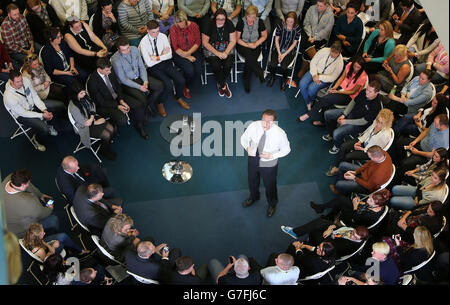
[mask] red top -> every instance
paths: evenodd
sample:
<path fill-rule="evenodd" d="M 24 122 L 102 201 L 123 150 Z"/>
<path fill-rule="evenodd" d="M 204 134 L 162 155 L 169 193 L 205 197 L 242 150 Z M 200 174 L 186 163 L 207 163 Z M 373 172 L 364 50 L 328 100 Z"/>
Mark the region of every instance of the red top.
<path fill-rule="evenodd" d="M 364 88 L 365 84 L 367 80 L 367 75 L 365 71 L 363 71 L 356 81 L 350 78 L 349 72 L 352 62 L 348 63 L 345 69 L 345 76 L 346 76 L 340 85 L 340 87 L 344 89 L 345 90 L 352 90 L 356 85 L 360 85 L 361 86 L 359 90 L 350 96 L 353 100 Z M 353 76 L 357 73 L 354 72 L 352 76 Z"/>
<path fill-rule="evenodd" d="M 200 31 L 198 25 L 191 21 L 187 28 L 182 29 L 175 24 L 170 28 L 170 37 L 172 48 L 174 52 L 179 49 L 184 51 L 188 51 L 196 43 L 199 47 L 201 46 Z"/>
<path fill-rule="evenodd" d="M 7 51 L 3 44 L 0 41 L 0 68 L 5 68 L 5 63 L 9 64 L 11 61 L 11 60 Z"/>

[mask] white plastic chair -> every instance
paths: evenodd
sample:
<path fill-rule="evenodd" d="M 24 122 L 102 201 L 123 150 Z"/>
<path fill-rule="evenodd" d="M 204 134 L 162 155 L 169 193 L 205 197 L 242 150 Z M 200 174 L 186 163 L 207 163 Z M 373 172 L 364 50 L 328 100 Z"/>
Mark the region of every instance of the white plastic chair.
<path fill-rule="evenodd" d="M 436 233 L 432 236 L 435 238 L 437 238 L 444 229 L 446 225 L 446 218 L 447 217 L 443 216 L 443 224 L 440 230 L 438 230 L 440 231 Z M 448 185 L 447 187 L 447 194 L 448 192 Z"/>
<path fill-rule="evenodd" d="M 389 149 L 392 145 L 395 137 L 395 133 L 393 129 L 391 127 L 389 130 L 390 136 L 389 134 L 390 139 L 389 141 L 383 149 L 384 151 L 388 151 Z"/>
<path fill-rule="evenodd" d="M 97 247 L 102 253 L 104 255 L 109 259 L 112 261 L 117 263 L 118 264 L 122 265 L 124 264 L 119 261 L 111 254 L 100 244 L 100 240 L 98 236 L 96 235 L 91 235 L 91 238 Z"/>
<path fill-rule="evenodd" d="M 237 83 L 238 75 L 239 73 L 243 73 L 243 70 L 238 70 L 238 64 L 245 64 L 245 59 L 237 52 L 237 48 L 235 51 L 234 74 L 234 82 Z M 262 69 L 262 64 L 263 56 L 262 51 L 261 51 L 258 57 L 257 62 L 259 62 Z"/>
<path fill-rule="evenodd" d="M 298 41 L 296 47 L 292 51 L 293 53 L 295 49 L 295 55 L 292 61 L 288 66 L 287 68 L 291 70 L 291 72 L 289 76 L 288 77 L 289 83 L 288 87 L 291 88 L 292 80 L 293 82 L 293 77 L 295 66 L 299 51 L 299 49 L 301 41 L 301 36 Z M 274 30 L 272 36 L 269 52 L 268 58 L 266 66 L 264 73 L 264 77 L 265 76 L 269 73 L 268 69 L 271 58 L 271 56 L 273 49 L 274 42 L 276 34 L 276 30 Z M 282 77 L 282 75 L 278 73 L 274 75 Z M 279 64 L 276 66 L 278 67 L 281 65 Z"/>
<path fill-rule="evenodd" d="M 399 284 L 404 285 L 412 285 L 413 283 L 413 281 L 412 281 L 414 277 L 410 274 L 407 274 L 401 277 L 400 278 L 401 282 L 400 280 Z"/>
<path fill-rule="evenodd" d="M 88 227 L 86 226 L 81 222 L 76 214 L 76 213 L 73 206 L 71 206 L 70 209 L 70 211 L 74 219 L 76 220 L 77 224 L 81 226 L 86 232 L 90 233 L 90 231 Z"/>
<path fill-rule="evenodd" d="M 153 284 L 158 285 L 159 283 L 159 282 L 154 280 L 142 277 L 138 275 L 127 270 L 126 272 L 130 275 L 134 277 L 138 282 L 145 284 Z"/>
<path fill-rule="evenodd" d="M 343 262 L 343 261 L 347 260 L 355 255 L 361 251 L 365 246 L 367 242 L 367 238 L 366 240 L 364 240 L 358 249 L 352 253 L 348 255 L 342 257 L 338 259 L 336 259 L 336 264 L 339 263 Z"/>
<path fill-rule="evenodd" d="M 91 144 L 89 148 L 100 163 L 102 163 L 102 161 L 97 154 L 101 146 L 101 144 L 100 143 L 96 150 L 95 150 L 91 147 L 100 140 L 100 138 L 96 138 L 90 137 Z M 75 124 L 75 122 L 70 112 L 70 108 L 68 108 L 68 116 L 71 123 L 74 129 L 75 133 L 79 135 L 79 133 L 78 129 Z M 85 148 L 87 148 L 81 141 L 81 136 L 80 139 L 79 143 L 73 153 L 75 153 Z"/>
<path fill-rule="evenodd" d="M 389 210 L 389 207 L 387 206 L 385 206 L 382 214 L 376 222 L 368 227 L 367 229 L 370 230 L 376 227 L 386 216 Z M 342 226 L 346 226 L 345 223 L 341 220 L 340 219 L 340 223 Z"/>
<path fill-rule="evenodd" d="M 321 272 L 317 273 L 313 275 L 308 276 L 302 279 L 299 279 L 298 282 L 302 282 L 312 280 L 317 280 L 321 278 L 336 267 L 335 265 L 334 265 L 329 268 Z"/>
<path fill-rule="evenodd" d="M 409 270 L 405 271 L 404 274 L 407 274 L 412 273 L 422 268 L 430 262 L 434 257 L 436 253 L 436 251 L 433 251 L 433 252 L 429 258 L 420 264 L 413 267 Z"/>

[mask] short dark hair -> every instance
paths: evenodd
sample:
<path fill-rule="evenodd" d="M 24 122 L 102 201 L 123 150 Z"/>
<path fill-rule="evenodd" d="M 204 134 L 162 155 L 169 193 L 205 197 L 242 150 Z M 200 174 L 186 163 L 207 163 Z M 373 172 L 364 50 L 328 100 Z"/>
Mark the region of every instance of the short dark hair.
<path fill-rule="evenodd" d="M 277 113 L 274 110 L 270 109 L 266 109 L 263 113 L 263 115 L 265 115 L 272 116 L 274 119 L 275 121 L 277 117 Z"/>
<path fill-rule="evenodd" d="M 331 242 L 323 242 L 322 246 L 322 250 L 324 253 L 324 254 L 321 258 L 326 261 L 330 263 L 334 263 L 336 255 L 336 250 L 334 246 Z"/>
<path fill-rule="evenodd" d="M 53 42 L 57 37 L 59 32 L 60 34 L 61 30 L 61 29 L 57 27 L 51 27 L 47 29 L 46 28 L 45 34 L 46 38 L 51 42 Z"/>
<path fill-rule="evenodd" d="M 187 256 L 181 256 L 183 257 L 179 257 L 176 261 L 177 271 L 179 271 L 181 272 L 186 270 L 190 268 L 194 263 L 193 259 L 191 257 Z"/>
<path fill-rule="evenodd" d="M 403 0 L 400 2 L 400 6 L 405 6 L 409 8 L 414 4 L 414 1 L 412 0 Z"/>
<path fill-rule="evenodd" d="M 440 125 L 444 125 L 449 126 L 449 119 L 447 115 L 445 114 L 440 114 L 436 116 L 436 119 L 437 117 Z"/>
<path fill-rule="evenodd" d="M 15 70 L 11 70 L 9 73 L 9 79 L 12 81 L 14 81 L 14 79 L 22 75 L 21 74 L 19 71 Z"/>
<path fill-rule="evenodd" d="M 111 0 L 99 0 L 98 3 L 98 7 L 102 8 L 106 6 L 111 5 L 113 4 Z"/>
<path fill-rule="evenodd" d="M 431 79 L 434 75 L 435 74 L 433 70 L 429 69 L 427 69 L 421 72 L 426 75 L 428 80 L 432 80 Z"/>
<path fill-rule="evenodd" d="M 19 9 L 19 8 L 16 4 L 12 3 L 10 4 L 6 7 L 7 13 L 9 13 L 13 10 Z"/>
<path fill-rule="evenodd" d="M 366 238 L 369 236 L 369 232 L 367 228 L 363 226 L 359 226 L 355 228 L 355 233 L 359 236 L 360 236 L 362 240 L 368 239 Z"/>
<path fill-rule="evenodd" d="M 20 169 L 14 171 L 11 176 L 11 183 L 15 186 L 19 187 L 24 184 L 28 183 L 31 179 L 32 173 L 27 169 Z"/>
<path fill-rule="evenodd" d="M 99 184 L 93 183 L 89 185 L 88 185 L 86 193 L 88 199 L 91 199 L 96 196 L 101 192 L 103 191 L 103 187 Z"/>
<path fill-rule="evenodd" d="M 351 8 L 353 8 L 356 12 L 360 12 L 359 11 L 361 7 L 361 6 L 360 2 L 352 0 L 347 4 L 346 9 Z"/>
<path fill-rule="evenodd" d="M 391 194 L 389 190 L 385 189 L 382 189 L 382 190 L 375 192 L 377 193 L 372 194 L 372 198 L 376 206 L 377 205 L 379 207 L 386 205 L 385 204 L 389 199 Z"/>
<path fill-rule="evenodd" d="M 80 271 L 80 281 L 84 283 L 88 283 L 92 281 L 92 276 L 93 272 L 91 268 L 86 268 Z"/>
<path fill-rule="evenodd" d="M 380 91 L 382 87 L 381 82 L 376 79 L 374 79 L 370 81 L 368 85 L 369 86 L 375 89 L 376 92 L 380 92 Z"/>
<path fill-rule="evenodd" d="M 104 57 L 97 59 L 96 63 L 97 67 L 101 69 L 110 68 L 112 66 L 110 60 L 108 58 Z"/>
<path fill-rule="evenodd" d="M 147 24 L 147 28 L 148 30 L 152 30 L 160 27 L 159 23 L 155 20 L 149 20 Z"/>
<path fill-rule="evenodd" d="M 129 39 L 127 37 L 123 36 L 119 36 L 119 37 L 116 42 L 116 47 L 119 48 L 121 46 L 126 46 L 130 44 Z"/>
<path fill-rule="evenodd" d="M 374 157 L 377 158 L 378 158 L 382 157 L 385 153 L 383 149 L 379 146 L 377 145 L 373 145 L 367 150 L 367 154 L 369 154 Z"/>

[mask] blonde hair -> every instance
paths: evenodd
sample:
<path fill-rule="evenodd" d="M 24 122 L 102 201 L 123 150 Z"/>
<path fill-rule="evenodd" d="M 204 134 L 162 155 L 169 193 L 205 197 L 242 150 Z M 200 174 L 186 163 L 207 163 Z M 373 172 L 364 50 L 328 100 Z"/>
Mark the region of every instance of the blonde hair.
<path fill-rule="evenodd" d="M 381 27 L 382 25 L 385 31 L 385 37 L 389 38 L 393 38 L 393 27 L 391 23 L 387 20 L 383 21 L 379 24 L 379 27 Z"/>
<path fill-rule="evenodd" d="M 394 50 L 394 55 L 396 55 L 407 56 L 407 52 L 408 50 L 406 46 L 401 44 L 399 45 L 397 45 Z"/>
<path fill-rule="evenodd" d="M 417 249 L 424 248 L 425 248 L 430 256 L 433 252 L 434 250 L 433 243 L 433 239 L 428 229 L 424 226 L 420 226 L 416 227 L 413 234 L 414 238 L 414 242 L 413 247 Z"/>
<path fill-rule="evenodd" d="M 394 115 L 392 111 L 386 108 L 383 108 L 379 113 L 376 118 L 376 119 L 381 118 L 383 121 L 383 129 L 388 129 L 392 127 L 392 124 L 394 120 Z"/>
<path fill-rule="evenodd" d="M 6 231 L 4 233 L 4 240 L 6 257 L 8 269 L 8 279 L 10 285 L 16 284 L 22 272 L 21 254 L 18 239 L 12 232 Z"/>
<path fill-rule="evenodd" d="M 45 246 L 40 236 L 43 231 L 44 231 L 43 226 L 39 223 L 32 223 L 28 229 L 27 230 L 24 237 L 23 242 L 26 248 L 31 251 L 35 248 L 41 247 Z"/>
<path fill-rule="evenodd" d="M 245 11 L 245 16 L 252 15 L 256 15 L 257 17 L 258 13 L 258 8 L 256 7 L 257 6 L 251 5 L 250 6 L 249 5 Z"/>
<path fill-rule="evenodd" d="M 390 251 L 389 245 L 387 243 L 383 242 L 376 242 L 378 243 L 374 243 L 372 247 L 373 251 L 380 254 L 388 255 Z"/>
<path fill-rule="evenodd" d="M 176 23 L 184 21 L 187 23 L 188 19 L 187 14 L 182 10 L 178 10 L 174 15 L 175 24 Z"/>
<path fill-rule="evenodd" d="M 133 226 L 134 222 L 132 218 L 129 216 L 125 214 L 118 214 L 112 218 L 110 224 L 110 228 L 114 233 L 119 234 L 121 233 L 122 228 L 126 225 L 128 225 Z"/>

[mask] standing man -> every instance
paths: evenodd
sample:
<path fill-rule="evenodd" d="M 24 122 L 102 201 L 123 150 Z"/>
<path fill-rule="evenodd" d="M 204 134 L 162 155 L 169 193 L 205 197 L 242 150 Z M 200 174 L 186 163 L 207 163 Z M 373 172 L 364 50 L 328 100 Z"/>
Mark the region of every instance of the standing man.
<path fill-rule="evenodd" d="M 242 205 L 247 208 L 260 198 L 259 188 L 261 175 L 266 191 L 266 196 L 269 206 L 267 213 L 268 217 L 272 217 L 275 212 L 275 207 L 278 202 L 276 177 L 277 179 L 278 159 L 287 155 L 290 151 L 290 145 L 286 133 L 278 125 L 274 124 L 277 116 L 276 112 L 271 109 L 266 109 L 262 115 L 262 120 L 251 123 L 241 137 L 241 145 L 245 148 L 248 153 L 248 180 L 250 192 L 250 197 Z"/>

